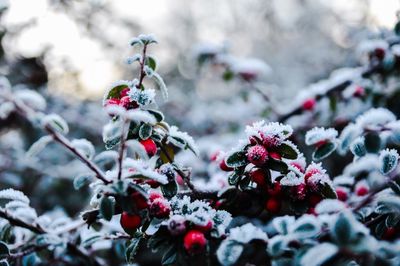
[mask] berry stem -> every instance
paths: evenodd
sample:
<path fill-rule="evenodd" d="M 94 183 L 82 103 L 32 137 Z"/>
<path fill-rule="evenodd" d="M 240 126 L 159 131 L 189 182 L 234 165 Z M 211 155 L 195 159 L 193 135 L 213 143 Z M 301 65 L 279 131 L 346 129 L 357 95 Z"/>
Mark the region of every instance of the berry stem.
<path fill-rule="evenodd" d="M 145 63 L 146 57 L 147 48 L 147 44 L 144 44 L 142 52 L 142 60 L 139 62 L 140 66 L 140 70 L 139 83 L 136 85 L 137 89 L 142 89 L 142 85 L 144 78 L 146 74 L 144 70 Z"/>

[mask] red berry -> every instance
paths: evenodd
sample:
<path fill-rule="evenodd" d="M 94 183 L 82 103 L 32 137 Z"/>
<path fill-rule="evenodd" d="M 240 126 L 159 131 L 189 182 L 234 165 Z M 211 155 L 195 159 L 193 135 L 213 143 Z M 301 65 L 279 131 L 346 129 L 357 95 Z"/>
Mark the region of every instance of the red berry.
<path fill-rule="evenodd" d="M 327 143 L 329 142 L 327 140 L 323 140 L 318 142 L 315 144 L 316 147 L 320 147 L 326 144 Z"/>
<path fill-rule="evenodd" d="M 149 201 L 152 202 L 156 199 L 160 198 L 164 198 L 163 197 L 160 193 L 153 191 L 155 192 L 150 192 L 149 197 Z"/>
<path fill-rule="evenodd" d="M 139 215 L 135 214 L 130 214 L 126 212 L 123 212 L 121 215 L 120 223 L 122 227 L 126 230 L 135 230 L 140 227 L 141 223 L 141 218 Z"/>
<path fill-rule="evenodd" d="M 226 171 L 226 172 L 233 171 L 233 168 L 230 167 L 226 165 L 225 159 L 223 159 L 221 160 L 219 165 L 221 170 Z"/>
<path fill-rule="evenodd" d="M 149 209 L 150 215 L 160 219 L 168 217 L 171 211 L 171 208 L 168 202 L 163 198 L 158 198 L 151 202 Z"/>
<path fill-rule="evenodd" d="M 377 58 L 381 60 L 384 59 L 385 55 L 385 49 L 381 48 L 376 48 L 374 52 L 374 53 Z"/>
<path fill-rule="evenodd" d="M 366 186 L 362 185 L 356 188 L 356 195 L 359 196 L 366 196 L 364 195 L 368 194 L 369 190 Z"/>
<path fill-rule="evenodd" d="M 135 192 L 131 194 L 131 197 L 134 201 L 137 208 L 137 209 L 142 210 L 147 208 L 148 206 L 147 200 L 143 195 L 138 192 Z"/>
<path fill-rule="evenodd" d="M 266 201 L 265 208 L 266 210 L 271 213 L 275 214 L 279 212 L 281 207 L 281 205 L 279 201 L 275 198 L 270 198 Z"/>
<path fill-rule="evenodd" d="M 354 91 L 353 94 L 354 97 L 363 97 L 365 95 L 365 91 L 363 87 L 359 86 L 357 86 Z"/>
<path fill-rule="evenodd" d="M 123 89 L 122 89 L 120 93 L 120 97 L 122 98 L 123 97 L 128 96 L 128 91 L 129 93 L 130 89 L 131 88 L 127 87 Z"/>
<path fill-rule="evenodd" d="M 313 214 L 311 215 L 317 216 L 317 214 L 314 207 L 310 207 L 307 212 L 309 214 Z"/>
<path fill-rule="evenodd" d="M 392 227 L 388 227 L 390 228 L 387 228 L 382 236 L 382 239 L 387 240 L 393 240 L 396 236 L 397 231 L 396 228 Z"/>
<path fill-rule="evenodd" d="M 269 157 L 271 157 L 273 159 L 277 160 L 281 160 L 282 157 L 279 153 L 275 152 L 269 152 Z"/>
<path fill-rule="evenodd" d="M 306 184 L 302 183 L 302 184 L 292 187 L 292 197 L 297 200 L 304 200 L 307 194 L 307 188 Z"/>
<path fill-rule="evenodd" d="M 320 170 L 316 168 L 313 168 L 311 169 L 306 172 L 304 178 L 306 182 L 311 176 L 312 176 L 316 174 L 321 174 L 321 171 Z"/>
<path fill-rule="evenodd" d="M 202 253 L 205 249 L 207 242 L 207 241 L 204 235 L 201 231 L 195 230 L 189 230 L 191 231 L 187 232 L 184 238 L 184 247 L 187 252 L 192 255 Z"/>
<path fill-rule="evenodd" d="M 262 169 L 258 169 L 251 172 L 250 171 L 250 176 L 251 180 L 257 184 L 258 186 L 262 186 L 266 185 L 265 178 L 266 177 L 265 173 Z"/>
<path fill-rule="evenodd" d="M 312 196 L 311 194 L 308 200 L 309 204 L 314 207 L 315 206 L 322 200 L 322 197 L 316 194 L 312 194 Z"/>
<path fill-rule="evenodd" d="M 120 104 L 120 100 L 116 98 L 113 98 L 106 100 L 105 106 L 112 105 L 118 105 Z"/>
<path fill-rule="evenodd" d="M 257 145 L 250 147 L 247 152 L 247 157 L 248 161 L 257 166 L 260 166 L 264 164 L 267 160 L 268 153 L 264 146 L 260 145 Z"/>
<path fill-rule="evenodd" d="M 146 180 L 145 183 L 147 184 L 152 188 L 158 188 L 160 185 L 160 183 L 154 180 Z"/>
<path fill-rule="evenodd" d="M 257 78 L 257 74 L 252 72 L 240 72 L 239 74 L 242 79 L 246 81 L 250 81 L 248 82 L 255 80 Z"/>
<path fill-rule="evenodd" d="M 210 220 L 206 225 L 195 225 L 195 227 L 194 228 L 200 231 L 204 232 L 208 232 L 212 229 L 213 225 L 213 221 Z"/>
<path fill-rule="evenodd" d="M 217 152 L 213 152 L 210 157 L 210 161 L 216 161 L 220 152 L 221 151 L 215 151 Z"/>
<path fill-rule="evenodd" d="M 280 195 L 281 191 L 281 184 L 278 182 L 274 182 L 273 187 L 274 188 L 269 188 L 268 190 L 268 194 L 269 196 L 273 196 L 275 197 Z"/>
<path fill-rule="evenodd" d="M 341 201 L 345 202 L 347 200 L 348 196 L 346 190 L 343 188 L 338 187 L 336 190 L 337 198 Z"/>
<path fill-rule="evenodd" d="M 313 98 L 308 98 L 310 99 L 307 99 L 303 102 L 302 107 L 305 110 L 310 111 L 314 109 L 316 102 L 317 101 Z"/>
<path fill-rule="evenodd" d="M 151 157 L 155 155 L 157 151 L 157 147 L 156 143 L 151 139 L 149 138 L 145 140 L 141 140 L 140 142 L 144 147 L 148 155 Z"/>

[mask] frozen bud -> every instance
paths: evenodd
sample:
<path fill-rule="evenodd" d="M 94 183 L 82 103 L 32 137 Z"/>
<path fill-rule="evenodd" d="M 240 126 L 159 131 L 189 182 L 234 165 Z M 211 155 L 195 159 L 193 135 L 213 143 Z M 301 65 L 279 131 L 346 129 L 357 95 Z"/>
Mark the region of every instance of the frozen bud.
<path fill-rule="evenodd" d="M 168 217 L 171 211 L 171 208 L 169 203 L 166 199 L 162 198 L 158 198 L 151 202 L 149 209 L 150 215 L 157 218 L 161 219 L 166 218 Z"/>
<path fill-rule="evenodd" d="M 247 157 L 248 161 L 252 163 L 257 166 L 260 166 L 264 164 L 267 160 L 268 153 L 264 146 L 260 145 L 256 145 L 254 146 L 249 148 L 247 152 Z"/>

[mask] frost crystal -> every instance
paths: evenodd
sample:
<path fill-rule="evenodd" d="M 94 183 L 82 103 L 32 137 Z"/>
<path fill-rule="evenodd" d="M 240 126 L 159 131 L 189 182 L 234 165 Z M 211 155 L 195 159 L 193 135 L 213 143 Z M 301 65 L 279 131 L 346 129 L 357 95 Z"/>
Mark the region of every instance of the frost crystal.
<path fill-rule="evenodd" d="M 154 102 L 155 94 L 156 94 L 154 89 L 148 89 L 144 90 L 130 90 L 128 94 L 131 100 L 136 102 L 141 106 L 143 107 L 148 105 Z"/>
<path fill-rule="evenodd" d="M 356 119 L 356 125 L 357 125 L 362 128 L 373 127 L 381 127 L 387 124 L 396 120 L 396 118 L 394 114 L 388 110 L 384 108 L 375 108 L 367 111 L 361 115 Z"/>
<path fill-rule="evenodd" d="M 236 241 L 240 243 L 246 244 L 255 239 L 260 240 L 267 241 L 268 237 L 266 233 L 259 228 L 250 223 L 245 224 L 239 227 L 232 228 L 229 232 L 229 236 L 228 239 Z"/>
<path fill-rule="evenodd" d="M 325 141 L 331 141 L 335 140 L 338 135 L 338 133 L 335 129 L 331 128 L 327 129 L 320 127 L 315 127 L 307 132 L 305 138 L 305 143 L 308 145 L 312 145 Z"/>
<path fill-rule="evenodd" d="M 26 196 L 20 191 L 15 190 L 11 188 L 7 189 L 5 189 L 0 191 L 0 199 L 4 199 L 18 201 L 22 202 L 28 205 L 29 205 L 30 199 Z"/>
<path fill-rule="evenodd" d="M 172 143 L 177 146 L 182 148 L 186 148 L 186 145 L 197 155 L 199 154 L 199 150 L 193 139 L 190 135 L 185 132 L 179 131 L 179 129 L 175 126 L 171 126 L 169 131 L 169 135 L 167 141 Z M 186 144 L 184 144 L 178 140 L 183 140 Z"/>
<path fill-rule="evenodd" d="M 248 138 L 252 137 L 256 137 L 263 140 L 268 142 L 269 145 L 274 146 L 280 145 L 283 141 L 290 137 L 293 132 L 293 130 L 291 126 L 275 122 L 267 123 L 263 120 L 253 124 L 252 126 L 247 126 L 245 131 Z"/>

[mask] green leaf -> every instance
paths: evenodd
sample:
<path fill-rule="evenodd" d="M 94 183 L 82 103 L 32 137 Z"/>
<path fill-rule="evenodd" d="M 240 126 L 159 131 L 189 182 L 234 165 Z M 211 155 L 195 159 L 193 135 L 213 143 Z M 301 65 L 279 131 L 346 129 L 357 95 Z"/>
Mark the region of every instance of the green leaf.
<path fill-rule="evenodd" d="M 97 235 L 92 236 L 82 241 L 81 245 L 85 248 L 88 248 L 89 247 L 96 242 L 102 238 L 102 236 L 97 234 Z"/>
<path fill-rule="evenodd" d="M 164 146 L 163 144 L 163 149 L 161 149 L 160 155 L 160 159 L 161 159 L 163 163 L 171 163 L 170 158 L 173 162 L 175 153 L 173 149 L 170 145 L 166 144 Z"/>
<path fill-rule="evenodd" d="M 164 120 L 164 115 L 160 112 L 156 110 L 152 110 L 151 109 L 147 110 L 147 111 L 154 116 L 158 123 L 159 122 L 160 122 Z"/>
<path fill-rule="evenodd" d="M 142 124 L 139 130 L 139 137 L 143 140 L 147 139 L 151 136 L 152 132 L 152 126 L 148 124 L 144 123 L 145 124 Z"/>
<path fill-rule="evenodd" d="M 328 183 L 322 183 L 324 184 L 320 184 L 319 189 L 320 193 L 326 198 L 332 199 L 336 199 L 337 197 L 337 195 L 335 189 Z"/>
<path fill-rule="evenodd" d="M 174 181 L 172 181 L 165 185 L 163 185 L 161 186 L 161 190 L 165 198 L 171 198 L 176 195 L 178 191 L 178 187 L 176 182 Z"/>
<path fill-rule="evenodd" d="M 365 135 L 365 146 L 367 151 L 371 153 L 376 153 L 380 150 L 381 146 L 381 139 L 378 133 L 374 132 L 370 132 Z"/>
<path fill-rule="evenodd" d="M 127 263 L 131 264 L 134 263 L 134 258 L 136 254 L 139 247 L 140 242 L 142 238 L 143 237 L 139 236 L 134 238 L 129 241 L 127 241 L 127 245 L 125 253 L 125 255 Z"/>
<path fill-rule="evenodd" d="M 235 265 L 235 264 L 240 257 L 244 249 L 243 244 L 236 242 L 238 241 L 231 240 L 227 239 L 229 240 L 224 240 L 219 247 L 217 251 L 217 257 L 220 264 L 224 266 L 228 266 Z"/>
<path fill-rule="evenodd" d="M 103 196 L 100 202 L 100 213 L 105 220 L 110 221 L 112 218 L 114 214 L 114 210 L 115 204 L 113 200 L 106 196 Z"/>
<path fill-rule="evenodd" d="M 282 143 L 281 145 L 277 147 L 277 151 L 283 158 L 290 159 L 292 160 L 297 159 L 298 155 L 297 151 L 295 150 L 293 146 L 286 143 Z"/>
<path fill-rule="evenodd" d="M 247 164 L 247 160 L 246 153 L 243 151 L 238 151 L 240 152 L 235 152 L 230 155 L 226 158 L 226 165 L 233 168 L 236 168 L 244 166 Z"/>
<path fill-rule="evenodd" d="M 8 242 L 11 240 L 12 236 L 12 226 L 8 223 L 1 228 L 0 235 L 0 240 L 7 243 Z"/>
<path fill-rule="evenodd" d="M 157 65 L 156 59 L 155 58 L 151 56 L 147 56 L 145 62 L 145 64 L 149 67 L 154 71 L 156 71 Z"/>
<path fill-rule="evenodd" d="M 398 157 L 397 153 L 394 153 L 386 152 L 380 156 L 380 172 L 385 175 L 386 175 L 392 172 L 397 167 L 398 163 Z"/>
<path fill-rule="evenodd" d="M 231 173 L 228 178 L 228 183 L 231 185 L 235 185 L 239 182 L 242 175 L 242 174 L 235 171 Z"/>
<path fill-rule="evenodd" d="M 114 87 L 109 90 L 107 95 L 106 95 L 105 99 L 116 98 L 120 98 L 120 94 L 122 90 L 128 87 L 130 87 L 126 84 L 122 84 L 118 85 Z"/>
<path fill-rule="evenodd" d="M 228 70 L 227 70 L 223 73 L 222 77 L 224 81 L 229 81 L 233 79 L 234 77 L 234 73 L 232 71 Z"/>
<path fill-rule="evenodd" d="M 327 157 L 334 152 L 337 147 L 337 144 L 333 142 L 328 142 L 316 148 L 312 155 L 314 161 L 319 161 Z"/>
<path fill-rule="evenodd" d="M 93 175 L 91 174 L 81 174 L 74 178 L 73 183 L 73 187 L 74 185 L 75 190 L 78 190 L 87 185 L 93 180 Z"/>
<path fill-rule="evenodd" d="M 359 157 L 366 155 L 367 151 L 364 142 L 365 142 L 364 138 L 358 138 L 358 139 L 354 141 L 351 145 L 350 149 L 353 154 Z"/>
<path fill-rule="evenodd" d="M 288 171 L 288 167 L 286 163 L 282 161 L 275 160 L 270 158 L 267 163 L 268 168 L 275 171 L 282 173 L 287 173 Z"/>
<path fill-rule="evenodd" d="M 161 263 L 163 266 L 170 265 L 174 265 L 177 259 L 177 251 L 175 246 L 173 245 L 169 247 L 169 248 L 164 254 L 162 258 Z"/>
<path fill-rule="evenodd" d="M 10 255 L 9 249 L 6 243 L 2 241 L 0 241 L 0 257 L 2 257 Z"/>
<path fill-rule="evenodd" d="M 329 243 L 321 243 L 311 248 L 305 253 L 301 259 L 300 263 L 301 265 L 314 266 L 319 266 L 323 265 L 329 261 L 332 257 L 336 255 L 339 250 L 339 249 L 336 245 Z"/>
<path fill-rule="evenodd" d="M 350 242 L 353 236 L 353 229 L 350 221 L 348 217 L 342 213 L 340 213 L 338 218 L 335 223 L 334 223 L 332 232 L 333 236 L 337 241 L 340 245 L 345 245 Z"/>

